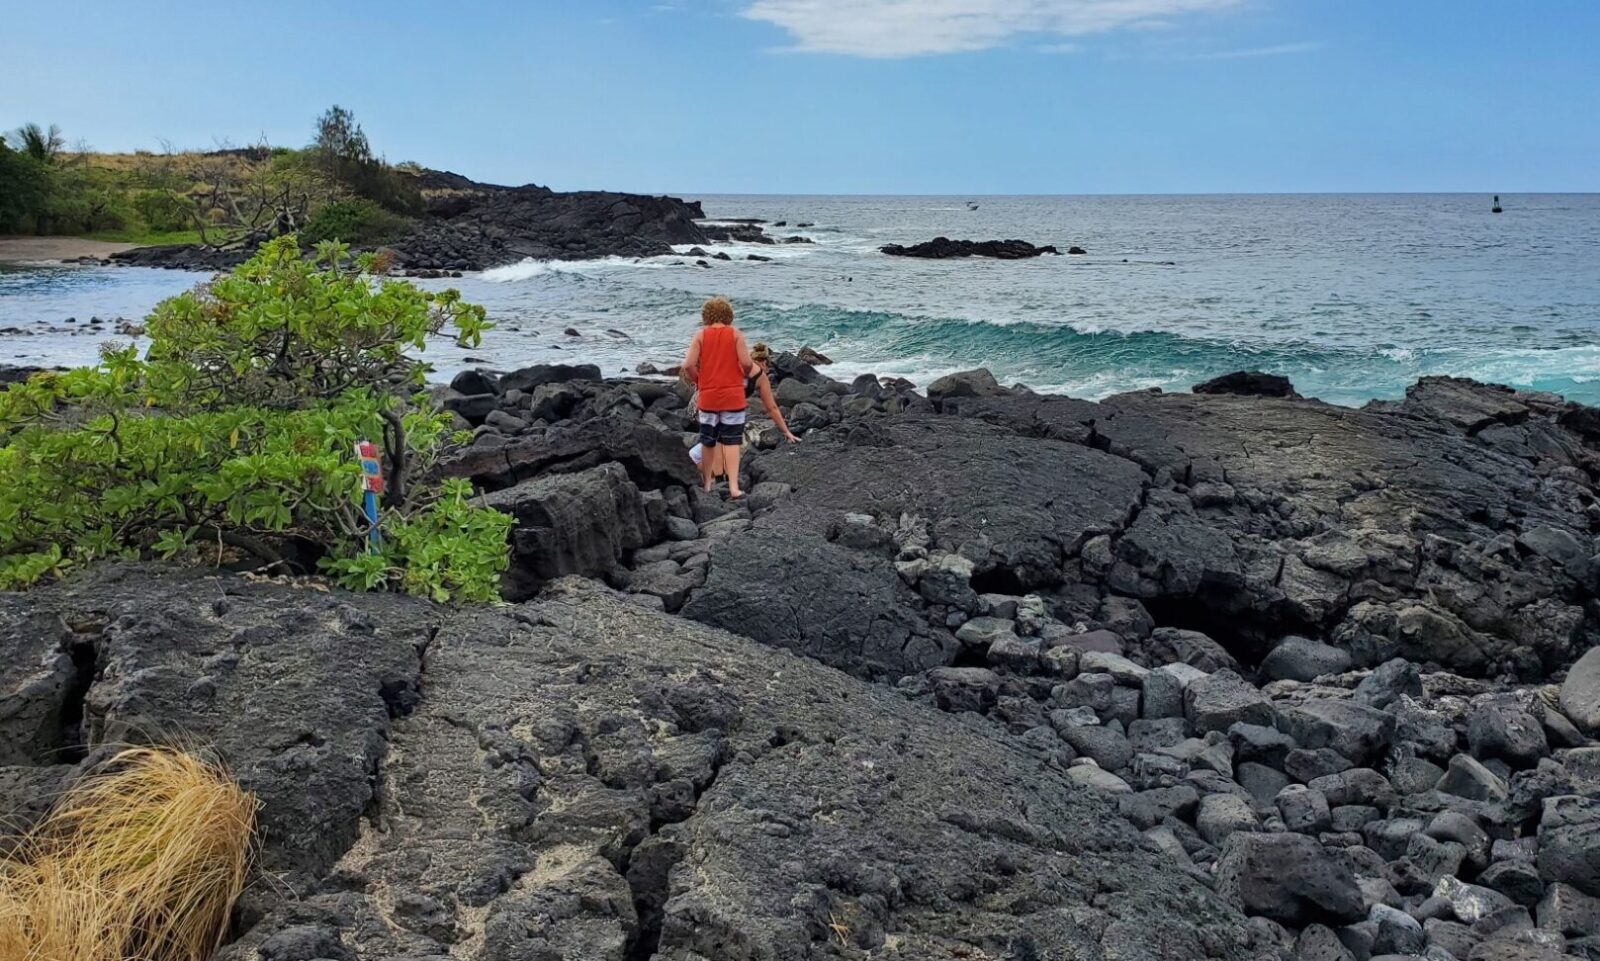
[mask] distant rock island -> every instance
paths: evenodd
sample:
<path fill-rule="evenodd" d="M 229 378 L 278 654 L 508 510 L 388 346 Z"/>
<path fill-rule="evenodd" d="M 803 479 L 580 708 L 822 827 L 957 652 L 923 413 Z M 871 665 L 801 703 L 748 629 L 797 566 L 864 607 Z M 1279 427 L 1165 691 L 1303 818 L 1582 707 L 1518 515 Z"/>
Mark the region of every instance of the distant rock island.
<path fill-rule="evenodd" d="M 1009 260 L 1024 259 L 1049 254 L 1060 254 L 1055 246 L 1037 246 L 1022 240 L 994 240 L 986 241 L 952 240 L 942 236 L 926 242 L 909 246 L 892 244 L 880 247 L 881 252 L 888 255 L 932 259 L 951 259 L 971 257 L 984 257 Z"/>

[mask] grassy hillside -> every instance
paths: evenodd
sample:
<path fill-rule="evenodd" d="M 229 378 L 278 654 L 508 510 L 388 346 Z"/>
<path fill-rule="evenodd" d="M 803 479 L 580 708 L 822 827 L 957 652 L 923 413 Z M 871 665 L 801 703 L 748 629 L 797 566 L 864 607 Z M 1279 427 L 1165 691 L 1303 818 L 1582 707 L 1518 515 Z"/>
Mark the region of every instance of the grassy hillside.
<path fill-rule="evenodd" d="M 353 243 L 380 243 L 400 232 L 423 207 L 416 179 L 373 156 L 360 128 L 349 114 L 335 107 L 318 120 L 318 136 L 307 148 L 260 146 L 222 150 L 113 153 L 66 149 L 58 129 L 27 125 L 0 139 L 0 233 L 82 236 L 135 244 L 204 243 L 219 246 L 254 243 L 286 233 L 298 233 L 306 243 L 335 238 Z"/>

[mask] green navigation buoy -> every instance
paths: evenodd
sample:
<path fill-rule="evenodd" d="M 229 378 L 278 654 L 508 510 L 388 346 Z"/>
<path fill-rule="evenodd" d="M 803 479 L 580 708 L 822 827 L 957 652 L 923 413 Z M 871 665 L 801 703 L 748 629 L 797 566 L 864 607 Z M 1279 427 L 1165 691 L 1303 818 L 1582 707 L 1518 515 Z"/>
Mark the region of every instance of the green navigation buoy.
<path fill-rule="evenodd" d="M 1502 208 L 1499 196 L 1495 195 L 1493 198 L 1493 202 L 1491 210 L 1492 213 L 1498 214 L 1502 212 Z"/>

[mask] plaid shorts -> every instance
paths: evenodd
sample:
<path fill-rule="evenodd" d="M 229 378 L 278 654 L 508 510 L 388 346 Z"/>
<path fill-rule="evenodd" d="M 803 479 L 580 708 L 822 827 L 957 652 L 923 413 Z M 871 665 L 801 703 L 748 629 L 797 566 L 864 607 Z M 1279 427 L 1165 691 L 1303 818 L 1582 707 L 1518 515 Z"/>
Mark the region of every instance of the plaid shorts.
<path fill-rule="evenodd" d="M 746 421 L 746 411 L 741 409 L 737 411 L 702 411 L 698 414 L 700 442 L 708 448 L 718 444 L 735 445 L 742 443 L 744 425 Z"/>

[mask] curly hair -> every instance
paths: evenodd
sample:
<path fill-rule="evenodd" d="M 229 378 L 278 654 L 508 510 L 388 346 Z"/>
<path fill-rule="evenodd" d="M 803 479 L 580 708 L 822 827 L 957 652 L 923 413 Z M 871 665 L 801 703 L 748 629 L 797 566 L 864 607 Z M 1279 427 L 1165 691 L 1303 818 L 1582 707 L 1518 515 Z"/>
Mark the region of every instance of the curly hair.
<path fill-rule="evenodd" d="M 723 297 L 713 297 L 705 302 L 702 308 L 702 326 L 723 325 L 729 325 L 733 323 L 734 315 L 731 303 Z"/>
<path fill-rule="evenodd" d="M 751 358 L 758 363 L 766 364 L 772 359 L 772 352 L 769 346 L 763 342 L 758 342 L 750 348 Z"/>

